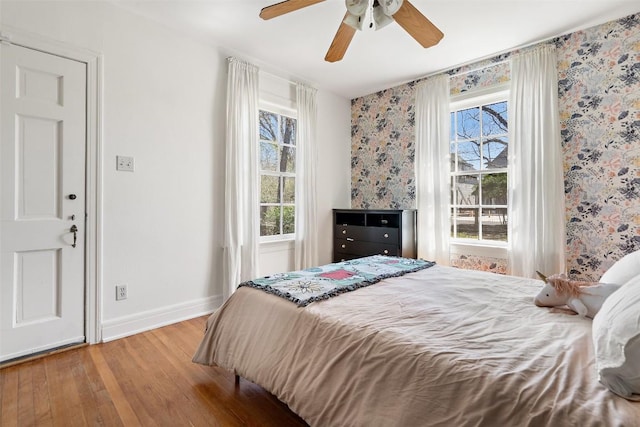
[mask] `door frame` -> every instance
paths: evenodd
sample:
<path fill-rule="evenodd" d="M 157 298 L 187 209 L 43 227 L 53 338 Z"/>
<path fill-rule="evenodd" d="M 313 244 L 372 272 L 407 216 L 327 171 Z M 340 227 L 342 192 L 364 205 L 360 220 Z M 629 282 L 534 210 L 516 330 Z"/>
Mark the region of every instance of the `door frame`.
<path fill-rule="evenodd" d="M 31 33 L 8 25 L 0 25 L 0 43 L 12 44 L 85 63 L 87 68 L 86 115 L 86 192 L 85 273 L 85 341 L 91 344 L 102 342 L 102 190 L 103 184 L 102 157 L 103 63 L 103 54 Z"/>

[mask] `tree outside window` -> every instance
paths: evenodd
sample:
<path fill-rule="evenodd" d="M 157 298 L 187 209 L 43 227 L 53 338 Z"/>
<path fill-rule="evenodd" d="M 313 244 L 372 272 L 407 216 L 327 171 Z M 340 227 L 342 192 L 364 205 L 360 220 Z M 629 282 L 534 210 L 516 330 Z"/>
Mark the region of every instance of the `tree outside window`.
<path fill-rule="evenodd" d="M 451 196 L 451 234 L 452 238 L 507 242 L 507 205 L 508 183 L 507 179 L 508 153 L 507 100 L 500 100 L 452 111 L 450 143 L 452 191 Z"/>
<path fill-rule="evenodd" d="M 296 142 L 296 119 L 269 111 L 259 110 L 260 194 L 260 236 L 271 236 L 280 237 L 295 234 L 295 174 Z"/>

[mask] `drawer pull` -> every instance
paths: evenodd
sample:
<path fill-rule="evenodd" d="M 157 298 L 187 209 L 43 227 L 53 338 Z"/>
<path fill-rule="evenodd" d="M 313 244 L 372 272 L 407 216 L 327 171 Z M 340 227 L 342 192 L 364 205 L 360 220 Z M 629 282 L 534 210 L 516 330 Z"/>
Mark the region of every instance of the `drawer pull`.
<path fill-rule="evenodd" d="M 355 240 L 352 238 L 346 238 L 347 241 L 352 242 Z"/>
<path fill-rule="evenodd" d="M 345 246 L 347 245 L 343 244 L 341 246 L 343 249 L 347 247 Z"/>
<path fill-rule="evenodd" d="M 342 230 L 342 234 L 346 234 L 347 232 L 347 230 Z"/>
<path fill-rule="evenodd" d="M 390 237 L 389 236 L 388 233 L 385 233 L 384 236 L 386 238 Z"/>
<path fill-rule="evenodd" d="M 385 249 L 384 252 L 384 254 L 388 254 L 389 253 L 388 250 Z"/>

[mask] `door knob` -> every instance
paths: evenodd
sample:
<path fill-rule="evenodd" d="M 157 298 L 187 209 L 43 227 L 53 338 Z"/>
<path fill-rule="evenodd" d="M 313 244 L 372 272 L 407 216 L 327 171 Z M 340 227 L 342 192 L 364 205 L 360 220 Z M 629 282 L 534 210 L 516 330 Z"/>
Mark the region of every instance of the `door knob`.
<path fill-rule="evenodd" d="M 74 194 L 69 194 L 68 198 L 71 200 L 74 200 L 78 197 Z"/>
<path fill-rule="evenodd" d="M 71 231 L 73 234 L 73 244 L 71 245 L 74 249 L 76 247 L 77 237 L 78 227 L 74 224 L 73 224 L 70 229 L 70 233 Z"/>

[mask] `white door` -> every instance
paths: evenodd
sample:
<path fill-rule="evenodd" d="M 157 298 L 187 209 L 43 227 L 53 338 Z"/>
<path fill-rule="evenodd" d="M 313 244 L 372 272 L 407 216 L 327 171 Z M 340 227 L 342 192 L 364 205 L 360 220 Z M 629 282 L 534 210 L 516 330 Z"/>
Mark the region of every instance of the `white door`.
<path fill-rule="evenodd" d="M 0 362 L 6 360 L 69 344 L 85 341 L 85 255 L 84 251 L 85 221 L 86 79 L 86 64 L 34 50 L 9 44 L 0 44 L 0 328 Z"/>

